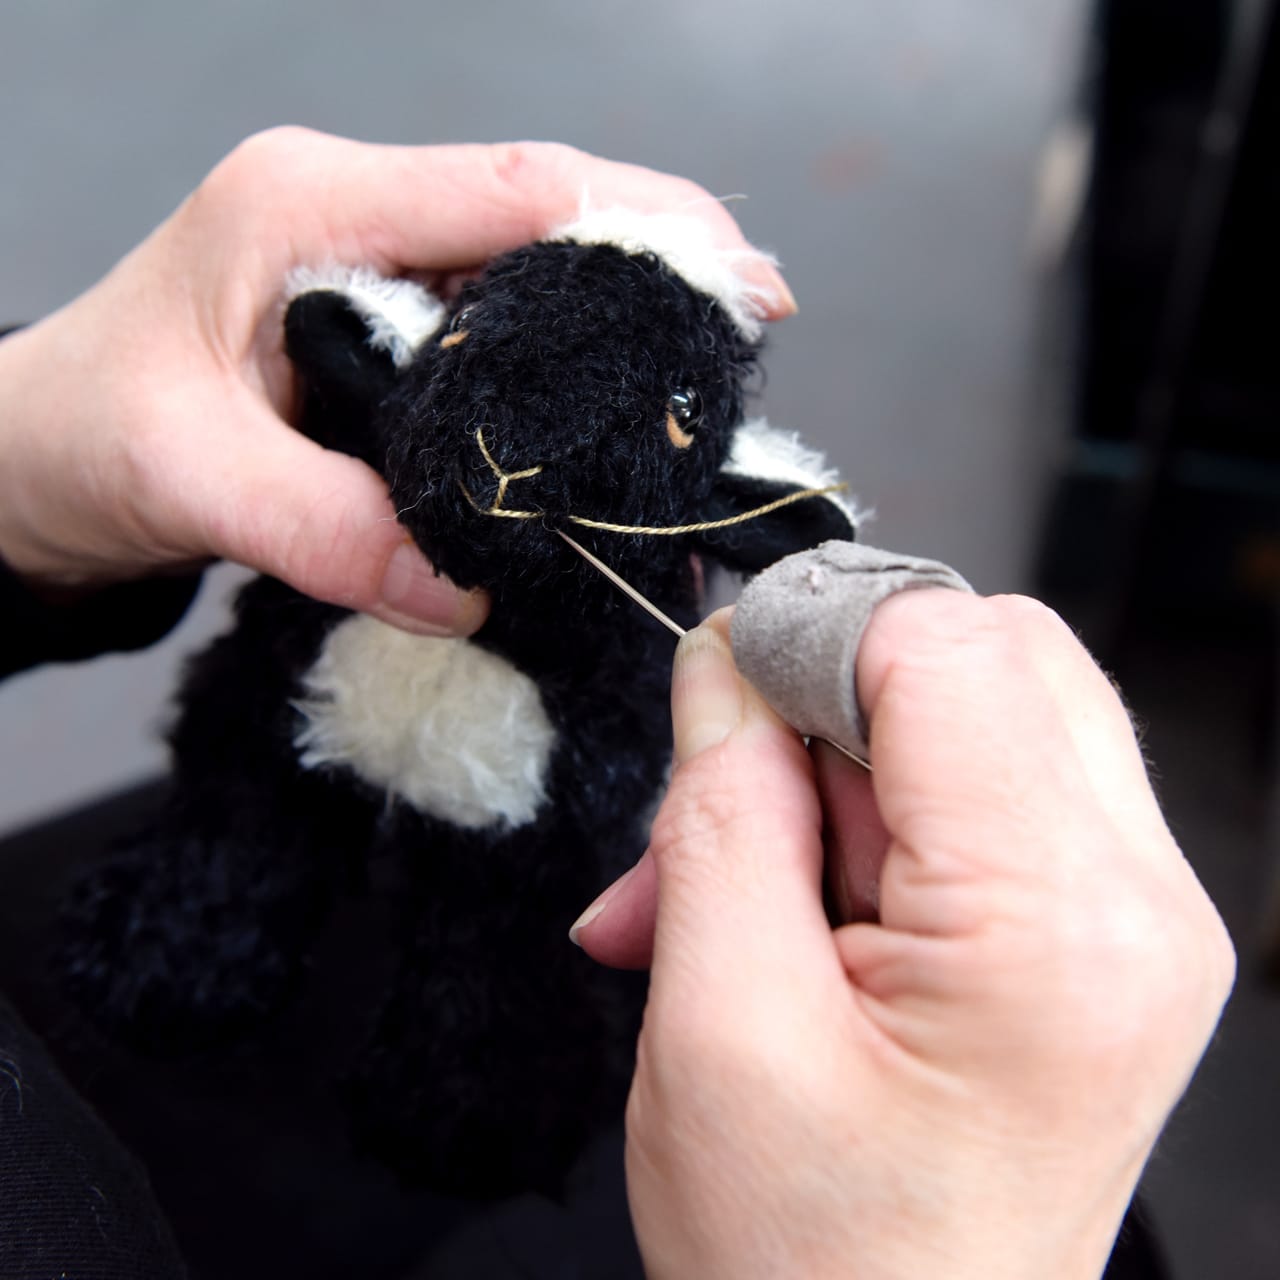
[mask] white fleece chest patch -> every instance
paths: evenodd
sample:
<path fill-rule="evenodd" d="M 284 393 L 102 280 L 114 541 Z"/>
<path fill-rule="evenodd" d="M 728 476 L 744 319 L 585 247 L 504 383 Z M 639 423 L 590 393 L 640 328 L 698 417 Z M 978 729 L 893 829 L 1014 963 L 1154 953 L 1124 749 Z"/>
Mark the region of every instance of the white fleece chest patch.
<path fill-rule="evenodd" d="M 366 782 L 428 814 L 464 828 L 519 827 L 532 821 L 546 797 L 545 781 L 555 736 L 536 684 L 506 660 L 463 639 L 413 636 L 361 614 L 342 621 L 329 636 L 318 659 L 303 680 L 305 696 L 296 704 L 304 719 L 294 738 L 303 767 L 347 766 Z"/>

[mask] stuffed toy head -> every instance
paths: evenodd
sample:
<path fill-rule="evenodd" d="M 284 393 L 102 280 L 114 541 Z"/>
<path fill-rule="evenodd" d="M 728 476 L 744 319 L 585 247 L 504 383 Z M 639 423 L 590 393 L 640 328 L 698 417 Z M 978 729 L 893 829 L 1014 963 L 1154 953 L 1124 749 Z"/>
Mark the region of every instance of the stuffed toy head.
<path fill-rule="evenodd" d="M 288 350 L 307 383 L 318 436 L 362 455 L 386 476 L 401 519 L 431 561 L 463 587 L 484 587 L 503 606 L 552 591 L 566 606 L 596 599 L 602 584 L 585 582 L 557 529 L 588 543 L 616 570 L 649 594 L 680 596 L 690 553 L 702 553 L 736 570 L 756 571 L 789 551 L 853 532 L 849 505 L 830 494 L 732 524 L 762 506 L 831 484 L 834 478 L 793 437 L 744 418 L 744 395 L 760 349 L 759 297 L 735 273 L 735 256 L 715 251 L 702 224 L 690 218 L 614 211 L 590 214 L 539 242 L 501 256 L 447 308 L 415 285 L 342 270 L 296 276 L 286 322 Z M 359 422 L 362 441 L 339 420 Z"/>

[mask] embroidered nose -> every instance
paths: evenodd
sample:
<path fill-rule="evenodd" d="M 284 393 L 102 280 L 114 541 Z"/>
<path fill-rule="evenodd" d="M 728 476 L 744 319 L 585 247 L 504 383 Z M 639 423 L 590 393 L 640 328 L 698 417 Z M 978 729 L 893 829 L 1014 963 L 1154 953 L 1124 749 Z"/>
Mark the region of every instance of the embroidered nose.
<path fill-rule="evenodd" d="M 544 468 L 542 464 L 514 472 L 507 472 L 495 459 L 485 441 L 482 427 L 476 431 L 477 445 L 485 462 L 497 480 L 497 488 L 492 503 L 484 512 L 484 514 L 518 516 L 525 517 L 533 513 L 509 511 L 504 505 L 509 485 L 513 482 L 534 477 L 541 473 Z M 472 498 L 473 505 L 477 505 L 474 498 Z"/>

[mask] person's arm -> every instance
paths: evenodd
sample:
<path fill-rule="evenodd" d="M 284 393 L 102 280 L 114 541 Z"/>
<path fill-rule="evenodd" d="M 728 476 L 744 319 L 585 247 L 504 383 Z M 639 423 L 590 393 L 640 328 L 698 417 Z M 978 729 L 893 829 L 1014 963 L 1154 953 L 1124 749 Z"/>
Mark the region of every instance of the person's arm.
<path fill-rule="evenodd" d="M 707 220 L 725 249 L 748 248 L 730 215 L 700 188 L 684 180 L 544 143 L 414 148 L 362 144 L 294 128 L 255 135 L 227 157 L 169 219 L 93 288 L 56 313 L 0 342 L 0 560 L 43 595 L 52 588 L 84 590 L 224 556 L 280 578 L 302 591 L 422 633 L 469 633 L 483 622 L 487 603 L 438 577 L 399 527 L 383 481 L 360 461 L 321 448 L 288 427 L 293 411 L 293 374 L 282 349 L 282 292 L 291 269 L 334 261 L 439 280 L 479 267 L 496 254 L 536 238 L 575 215 L 583 198 L 644 210 L 681 209 Z M 753 281 L 774 298 L 773 317 L 794 306 L 776 271 L 757 254 Z"/>
<path fill-rule="evenodd" d="M 199 586 L 200 573 L 166 574 L 150 580 L 119 584 L 107 589 L 88 592 L 43 591 L 40 583 L 22 577 L 0 558 L 0 615 L 6 622 L 0 633 L 0 679 L 43 662 L 74 661 L 107 652 L 132 650 L 148 646 L 164 636 L 183 617 Z M 0 326 L 0 343 L 22 326 Z"/>
<path fill-rule="evenodd" d="M 735 672 L 721 617 L 681 641 L 673 690 L 678 765 L 644 860 L 576 927 L 576 940 L 598 958 L 621 964 L 652 960 L 652 984 L 628 1111 L 628 1181 L 635 1222 L 650 1277 L 810 1277 L 1097 1280 L 1148 1153 L 1212 1033 L 1233 978 L 1234 956 L 1224 928 L 1162 821 L 1128 718 L 1111 685 L 1056 616 L 1029 600 L 915 590 L 878 607 L 859 650 L 857 688 L 870 724 L 872 776 L 828 749 L 811 756 Z M 842 924 L 832 928 L 823 903 L 824 866 Z"/>

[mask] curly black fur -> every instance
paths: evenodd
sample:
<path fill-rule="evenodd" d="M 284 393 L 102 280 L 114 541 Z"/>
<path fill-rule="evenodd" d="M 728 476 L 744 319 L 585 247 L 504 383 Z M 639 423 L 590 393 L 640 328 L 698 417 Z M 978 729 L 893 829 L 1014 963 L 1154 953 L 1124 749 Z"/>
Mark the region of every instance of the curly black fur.
<path fill-rule="evenodd" d="M 78 891 L 67 912 L 65 971 L 80 1004 L 109 1032 L 159 1054 L 223 1045 L 278 1009 L 306 976 L 308 952 L 335 896 L 359 887 L 371 859 L 395 859 L 401 870 L 398 973 L 345 1077 L 358 1140 L 410 1177 L 456 1193 L 493 1194 L 521 1187 L 553 1188 L 591 1130 L 618 1113 L 626 1089 L 642 986 L 596 969 L 564 939 L 575 913 L 644 849 L 646 817 L 669 766 L 669 638 L 555 536 L 572 515 L 636 525 L 684 525 L 765 501 L 787 487 L 722 472 L 758 352 L 713 299 L 694 290 L 654 255 L 548 241 L 507 254 L 461 293 L 447 322 L 402 370 L 365 339 L 363 322 L 340 291 L 317 289 L 295 299 L 286 318 L 287 347 L 305 382 L 304 425 L 317 439 L 366 459 L 385 475 L 405 525 L 429 558 L 462 586 L 489 590 L 494 610 L 475 641 L 535 680 L 555 735 L 545 802 L 529 825 L 464 830 L 373 789 L 344 767 L 303 768 L 296 745 L 302 680 L 345 611 L 307 600 L 278 582 L 260 578 L 241 593 L 234 629 L 190 663 L 171 740 L 177 781 L 167 813 Z M 571 529 L 651 598 L 686 625 L 696 618 L 696 552 L 751 570 L 798 546 L 853 532 L 832 504 L 805 502 L 731 532 L 656 538 Z M 666 425 L 670 396 L 694 388 L 704 409 L 689 447 L 676 447 Z M 504 506 L 539 513 L 532 521 L 487 516 L 499 480 L 480 450 L 480 436 L 503 471 L 542 470 L 509 486 Z"/>

